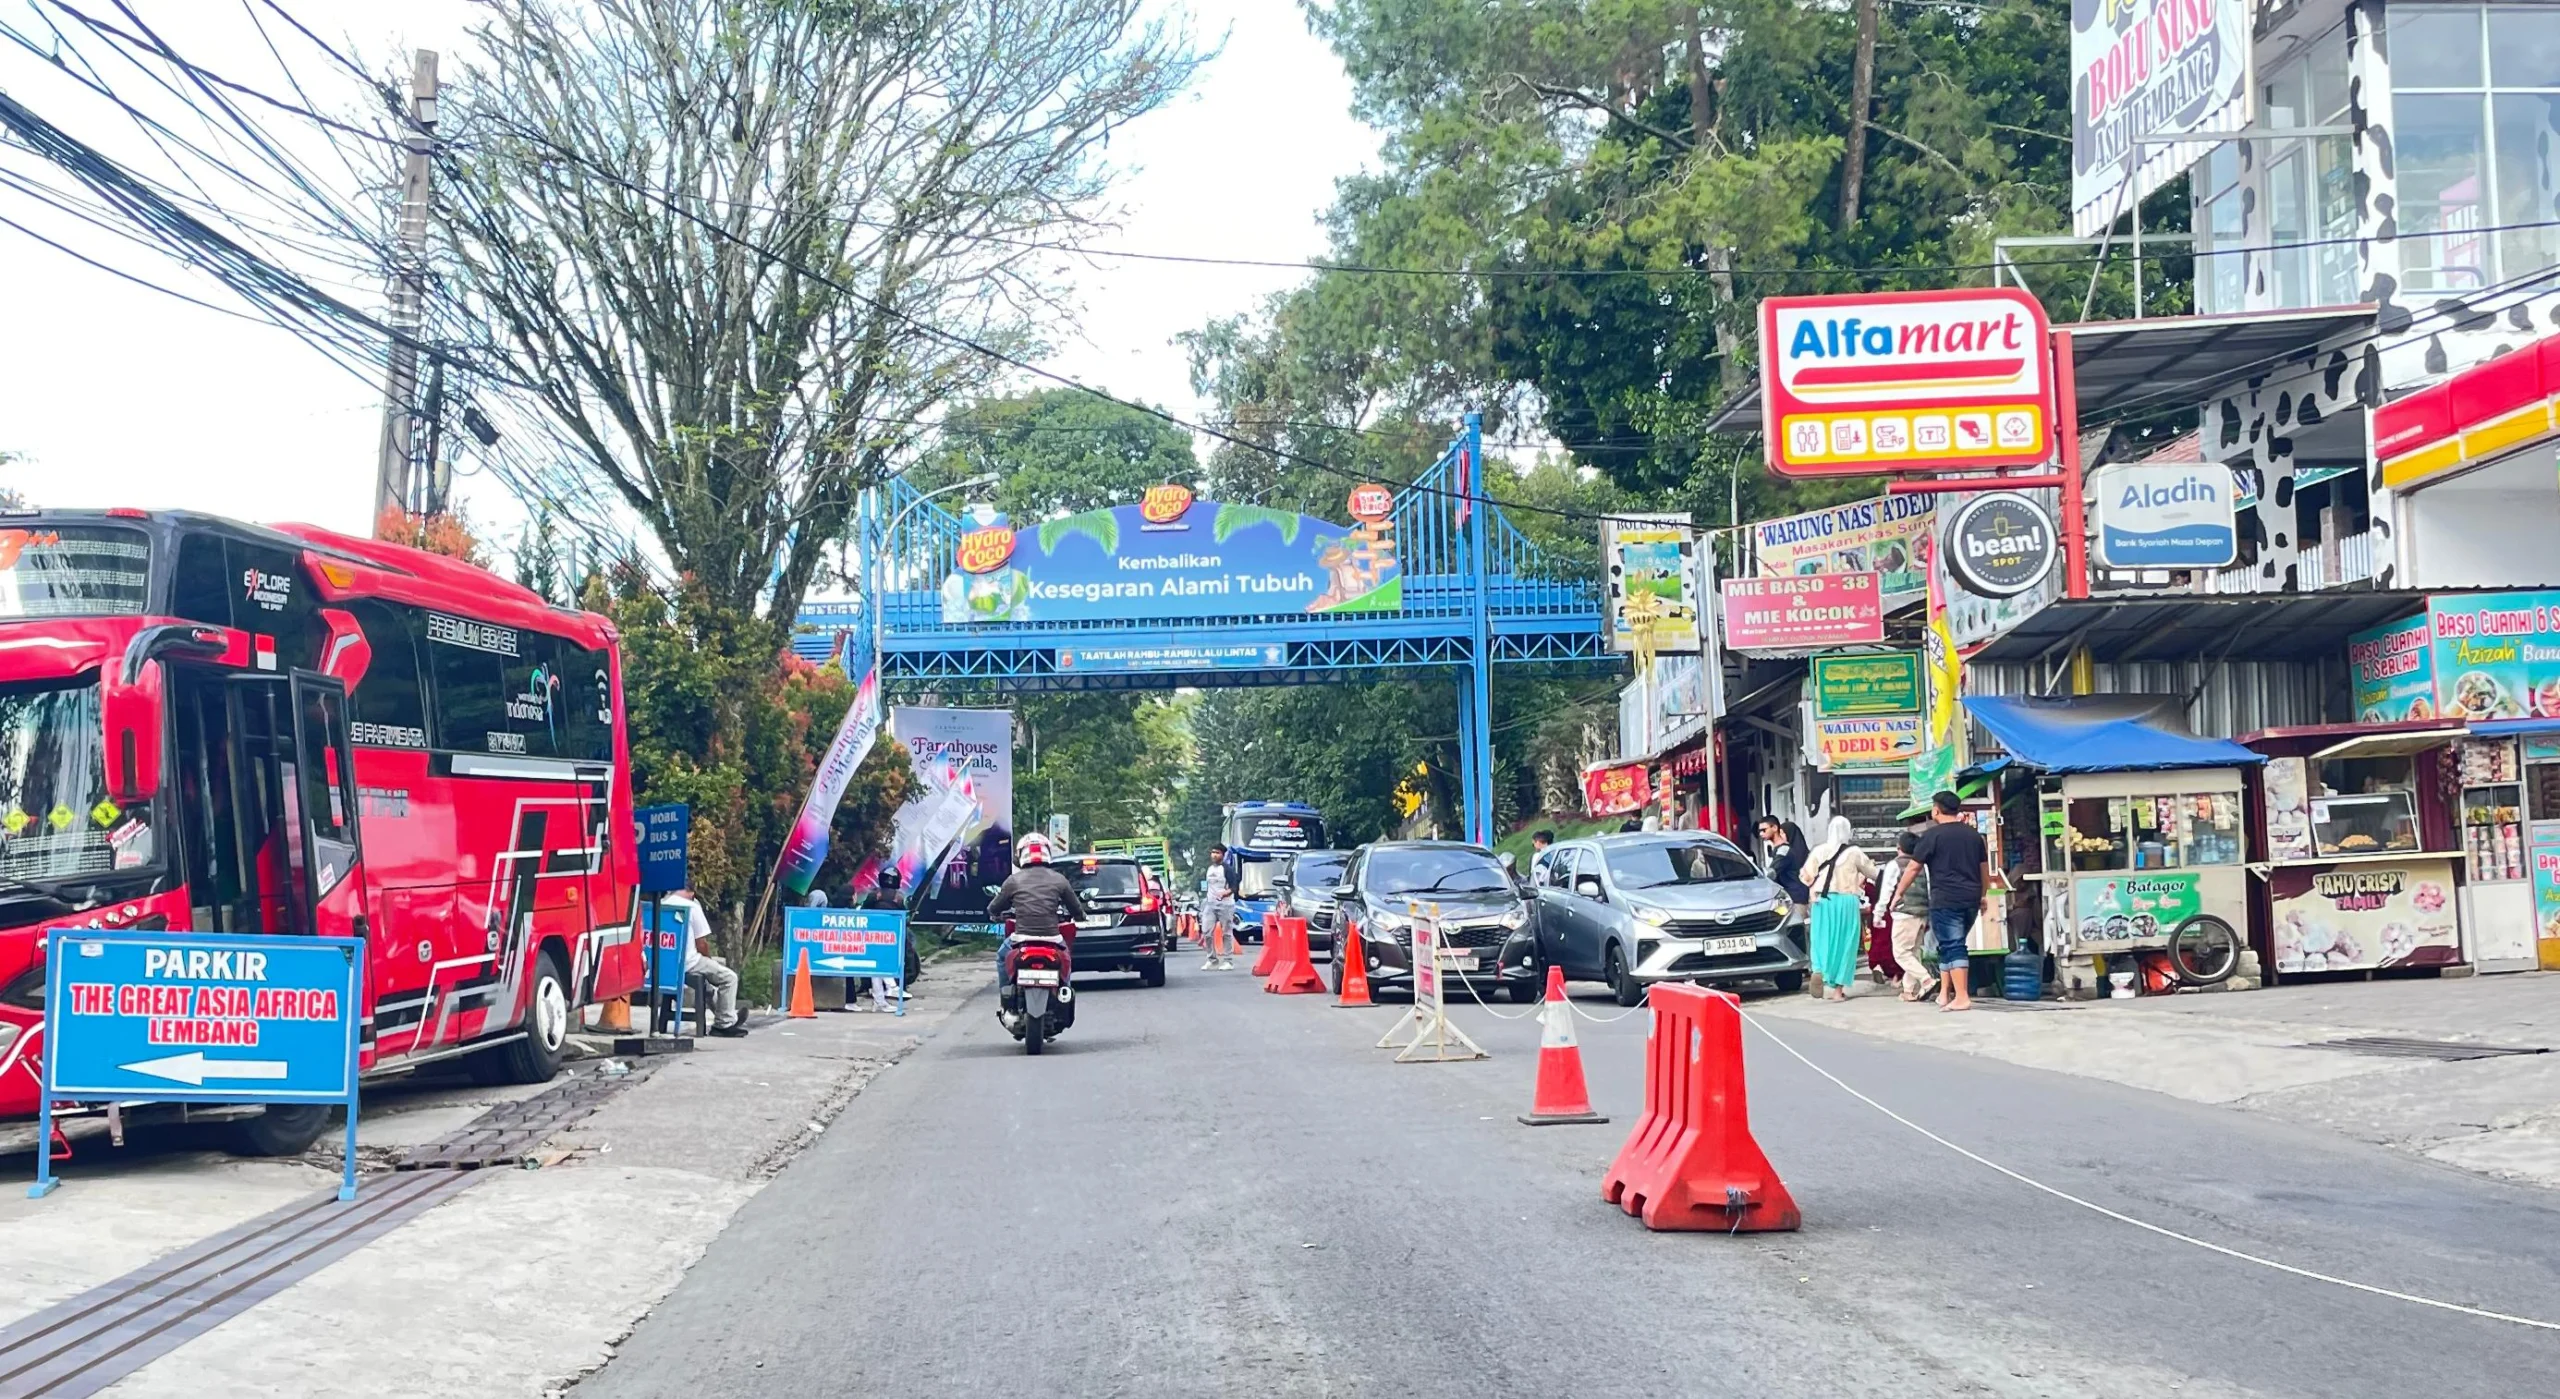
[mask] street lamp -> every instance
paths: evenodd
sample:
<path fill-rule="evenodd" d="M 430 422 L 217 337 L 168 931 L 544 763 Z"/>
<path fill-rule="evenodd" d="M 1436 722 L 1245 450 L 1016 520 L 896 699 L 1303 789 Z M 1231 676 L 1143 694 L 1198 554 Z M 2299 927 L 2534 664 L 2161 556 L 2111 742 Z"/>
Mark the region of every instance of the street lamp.
<path fill-rule="evenodd" d="M 868 561 L 871 582 L 866 591 L 872 622 L 872 665 L 882 668 L 885 628 L 885 617 L 880 556 L 887 548 L 898 527 L 910 513 L 938 496 L 997 484 L 1001 478 L 995 473 L 984 473 L 921 493 L 891 517 L 889 524 L 880 534 L 877 547 Z"/>

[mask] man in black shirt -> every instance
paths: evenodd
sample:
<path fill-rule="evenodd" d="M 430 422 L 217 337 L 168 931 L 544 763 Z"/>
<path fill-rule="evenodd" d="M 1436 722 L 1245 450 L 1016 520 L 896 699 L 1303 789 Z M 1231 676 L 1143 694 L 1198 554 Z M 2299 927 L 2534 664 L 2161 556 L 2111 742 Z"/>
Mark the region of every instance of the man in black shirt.
<path fill-rule="evenodd" d="M 1967 937 L 1971 925 L 1982 912 L 1990 879 L 1986 844 L 1973 822 L 1963 813 L 1960 799 L 1952 791 L 1939 791 L 1932 797 L 1932 825 L 1920 836 L 1911 856 L 1929 872 L 1929 925 L 1937 946 L 1941 978 L 1938 999 L 1942 1010 L 1961 1011 L 1970 1010 Z"/>

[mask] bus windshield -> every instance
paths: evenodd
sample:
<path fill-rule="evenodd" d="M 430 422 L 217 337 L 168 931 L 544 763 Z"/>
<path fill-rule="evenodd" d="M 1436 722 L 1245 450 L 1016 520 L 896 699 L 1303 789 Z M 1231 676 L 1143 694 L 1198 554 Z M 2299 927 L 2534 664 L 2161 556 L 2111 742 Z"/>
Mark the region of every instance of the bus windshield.
<path fill-rule="evenodd" d="M 100 874 L 149 862 L 149 832 L 138 813 L 125 812 L 107 797 L 104 770 L 104 733 L 95 675 L 80 679 L 0 685 L 0 880 L 55 880 Z"/>
<path fill-rule="evenodd" d="M 118 526 L 50 525 L 0 528 L 0 617 L 19 618 L 137 615 L 145 610 L 149 580 L 149 543 L 142 531 Z"/>
<path fill-rule="evenodd" d="M 1327 845 L 1325 825 L 1320 817 L 1307 813 L 1287 814 L 1264 811 L 1239 811 L 1228 814 L 1223 841 L 1230 847 L 1256 851 L 1294 851 L 1323 848 Z"/>

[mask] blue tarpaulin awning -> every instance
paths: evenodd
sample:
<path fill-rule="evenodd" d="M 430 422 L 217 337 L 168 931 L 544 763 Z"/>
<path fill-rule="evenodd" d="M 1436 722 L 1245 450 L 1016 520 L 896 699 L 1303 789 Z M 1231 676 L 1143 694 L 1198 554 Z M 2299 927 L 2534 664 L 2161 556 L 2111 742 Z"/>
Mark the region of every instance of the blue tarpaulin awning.
<path fill-rule="evenodd" d="M 2263 756 L 2229 740 L 2195 736 L 2183 726 L 2183 702 L 2171 696 L 2099 695 L 2057 699 L 2010 696 L 1967 697 L 1962 703 L 2019 764 L 2052 773 L 2168 770 L 2260 764 Z"/>

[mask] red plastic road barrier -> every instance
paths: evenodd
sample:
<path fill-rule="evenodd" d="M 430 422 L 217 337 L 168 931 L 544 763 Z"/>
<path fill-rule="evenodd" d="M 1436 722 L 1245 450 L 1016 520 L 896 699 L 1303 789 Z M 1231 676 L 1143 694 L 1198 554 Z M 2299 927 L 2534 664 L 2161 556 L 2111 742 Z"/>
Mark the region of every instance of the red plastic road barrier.
<path fill-rule="evenodd" d="M 1592 1109 L 1560 966 L 1550 966 L 1541 1012 L 1542 1038 L 1532 1109 L 1517 1118 L 1524 1125 L 1594 1124 L 1609 1120 Z"/>
<path fill-rule="evenodd" d="M 1279 920 L 1274 916 L 1266 914 L 1263 923 L 1259 954 L 1249 973 L 1254 977 L 1267 978 L 1280 963 L 1281 949 L 1274 930 L 1274 923 Z"/>
<path fill-rule="evenodd" d="M 1356 925 L 1337 910 L 1341 925 L 1335 936 L 1333 955 L 1341 971 L 1341 991 L 1336 1004 L 1337 1008 L 1369 1008 L 1375 1006 L 1365 968 L 1365 952 Z"/>
<path fill-rule="evenodd" d="M 1753 1137 L 1749 1126 L 1738 998 L 1722 992 L 1676 984 L 1658 984 L 1648 991 L 1653 1016 L 1647 1044 L 1646 1108 L 1603 1180 L 1603 1197 L 1654 1230 L 1791 1231 L 1801 1227 L 1800 1211 Z"/>
<path fill-rule="evenodd" d="M 1276 915 L 1265 916 L 1264 933 L 1266 947 L 1277 943 L 1279 950 L 1275 965 L 1264 988 L 1266 992 L 1277 994 L 1322 994 L 1326 989 L 1323 980 L 1313 967 L 1305 918 Z"/>

